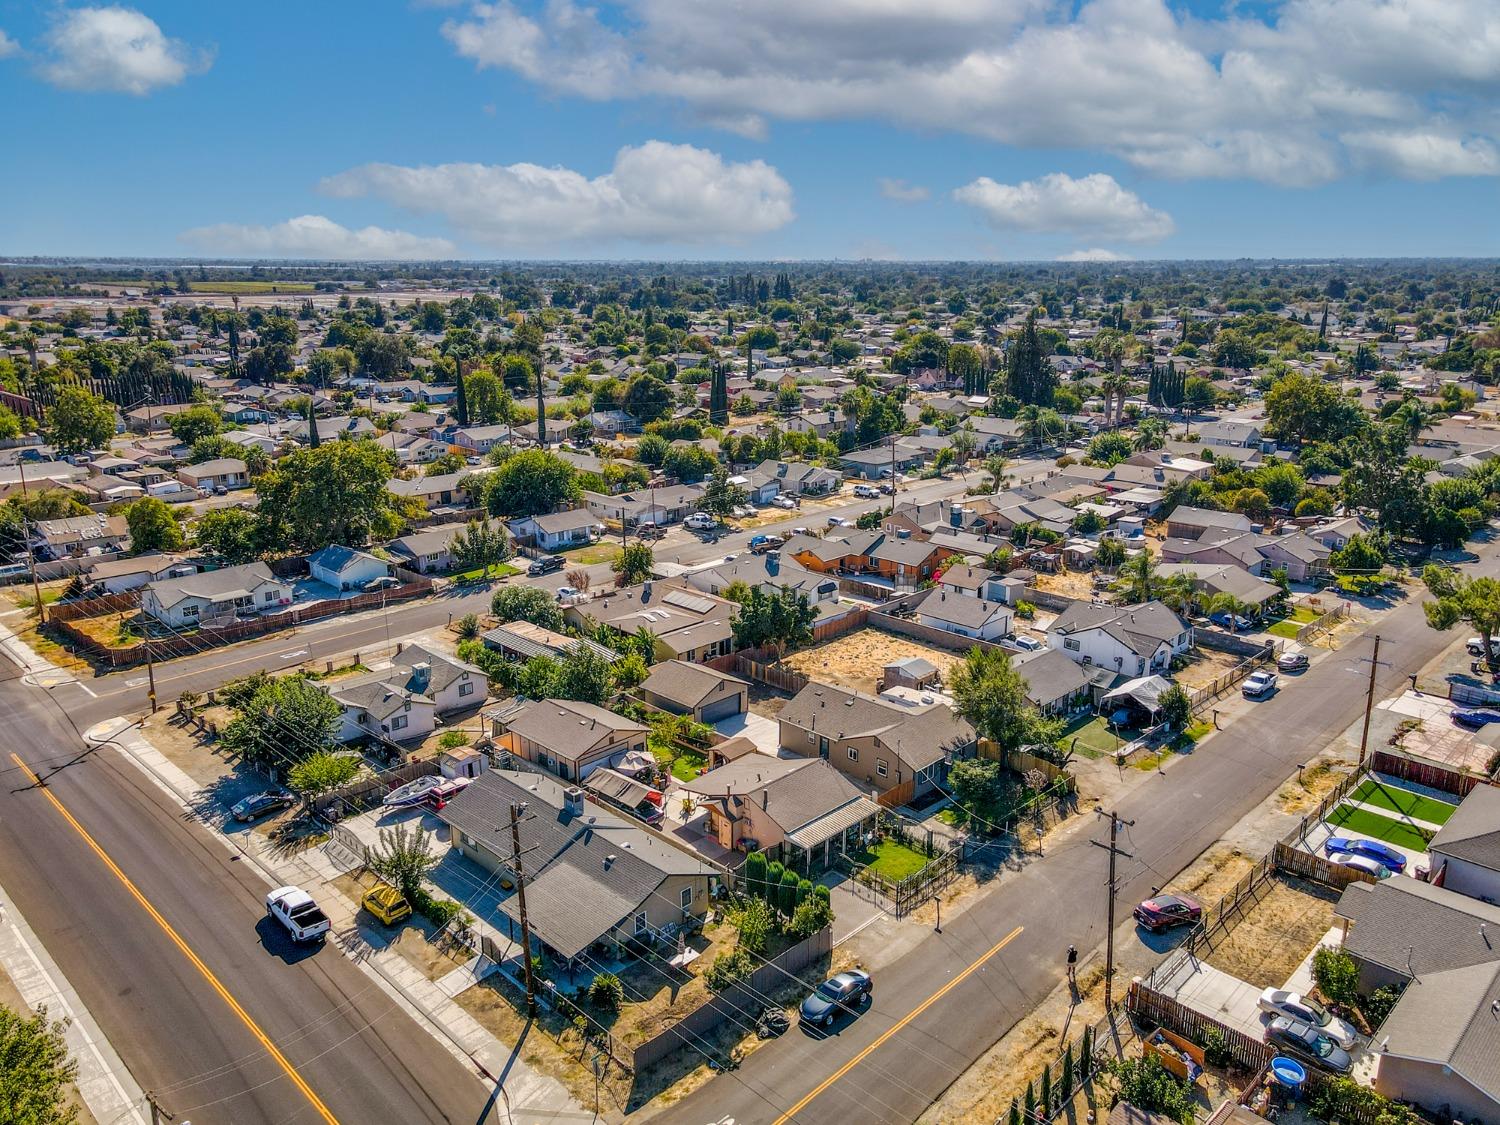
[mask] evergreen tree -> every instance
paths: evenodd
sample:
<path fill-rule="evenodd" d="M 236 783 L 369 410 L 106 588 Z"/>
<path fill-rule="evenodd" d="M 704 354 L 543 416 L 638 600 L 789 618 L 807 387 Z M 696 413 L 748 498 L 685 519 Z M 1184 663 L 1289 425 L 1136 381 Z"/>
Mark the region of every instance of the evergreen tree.
<path fill-rule="evenodd" d="M 308 445 L 310 449 L 318 448 L 320 441 L 316 420 L 315 410 L 310 398 L 307 409 L 308 437 Z"/>
<path fill-rule="evenodd" d="M 455 416 L 459 427 L 467 427 L 469 423 L 469 414 L 466 390 L 463 362 L 461 358 L 455 360 L 456 389 L 455 400 Z"/>
<path fill-rule="evenodd" d="M 1080 1077 L 1086 1081 L 1093 1073 L 1092 1030 L 1091 1026 L 1086 1025 L 1081 1037 L 1079 1052 L 1079 1063 Z"/>
<path fill-rule="evenodd" d="M 1070 1096 L 1074 1085 L 1073 1047 L 1071 1043 L 1067 1047 L 1062 1060 L 1059 1087 L 1060 1085 L 1060 1097 L 1064 1099 Z"/>
<path fill-rule="evenodd" d="M 1036 325 L 1036 310 L 1033 309 L 1012 342 L 1009 357 L 1008 385 L 1009 393 L 1022 403 L 1028 405 L 1050 405 L 1056 386 L 1056 374 L 1042 346 Z"/>
<path fill-rule="evenodd" d="M 1013 1098 L 1010 1107 L 1008 1121 L 1008 1125 L 1021 1125 L 1021 1111 L 1019 1101 Z"/>
<path fill-rule="evenodd" d="M 722 425 L 728 420 L 729 404 L 727 385 L 727 365 L 715 362 L 711 368 L 709 407 L 709 420 L 711 424 Z"/>
<path fill-rule="evenodd" d="M 1325 301 L 1323 305 L 1318 335 L 1318 344 L 1321 348 L 1326 342 L 1328 323 L 1328 303 Z"/>
<path fill-rule="evenodd" d="M 1041 1078 L 1040 1095 L 1040 1103 L 1043 1117 L 1049 1116 L 1053 1107 L 1053 1095 L 1051 1069 L 1049 1064 L 1045 1065 Z"/>
<path fill-rule="evenodd" d="M 1036 1096 L 1033 1082 L 1029 1082 L 1025 1092 L 1024 1103 L 1024 1116 L 1028 1125 L 1036 1121 Z"/>

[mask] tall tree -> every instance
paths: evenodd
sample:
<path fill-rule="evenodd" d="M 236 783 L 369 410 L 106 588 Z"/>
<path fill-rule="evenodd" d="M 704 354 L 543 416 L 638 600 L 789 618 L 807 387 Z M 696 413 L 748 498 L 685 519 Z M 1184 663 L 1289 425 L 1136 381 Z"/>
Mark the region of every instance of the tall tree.
<path fill-rule="evenodd" d="M 5 1121 L 21 1125 L 70 1125 L 77 1120 L 77 1108 L 69 1102 L 68 1086 L 77 1076 L 77 1063 L 70 1060 L 64 1035 L 66 1025 L 59 1021 L 49 1021 L 46 1007 L 24 1015 L 0 1004 L 0 1113 Z"/>
<path fill-rule="evenodd" d="M 1035 745 L 1051 746 L 1061 731 L 1062 722 L 1042 716 L 1028 699 L 1026 681 L 1012 665 L 1009 654 L 1002 650 L 973 648 L 951 673 L 950 686 L 958 714 L 968 721 L 980 736 L 993 741 L 1007 751 Z"/>
<path fill-rule="evenodd" d="M 402 523 L 400 505 L 387 486 L 395 467 L 395 456 L 374 442 L 338 440 L 314 449 L 299 450 L 282 458 L 255 482 L 262 537 L 268 547 L 314 550 L 329 544 L 362 545 L 373 536 L 386 537 L 399 533 Z"/>
<path fill-rule="evenodd" d="M 470 420 L 463 358 L 456 358 L 455 363 L 456 388 L 455 393 L 455 417 L 459 427 L 467 427 Z"/>
<path fill-rule="evenodd" d="M 62 388 L 47 415 L 50 440 L 59 452 L 73 454 L 107 446 L 116 433 L 115 410 L 105 399 L 81 386 L 71 385 Z"/>
<path fill-rule="evenodd" d="M 1033 308 L 1012 340 L 1008 360 L 1008 392 L 1023 404 L 1038 405 L 1050 405 L 1056 386 L 1056 374 L 1041 342 L 1036 323 L 1036 310 Z"/>

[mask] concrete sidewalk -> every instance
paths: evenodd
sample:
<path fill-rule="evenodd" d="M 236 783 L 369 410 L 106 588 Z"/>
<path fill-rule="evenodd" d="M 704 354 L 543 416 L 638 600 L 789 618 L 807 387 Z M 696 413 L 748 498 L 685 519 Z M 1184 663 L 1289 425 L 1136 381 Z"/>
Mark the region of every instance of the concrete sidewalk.
<path fill-rule="evenodd" d="M 362 935 L 357 908 L 344 896 L 324 887 L 344 872 L 322 846 L 293 855 L 279 852 L 264 833 L 224 833 L 224 818 L 207 792 L 148 741 L 135 724 L 120 718 L 102 723 L 84 733 L 87 741 L 114 745 L 181 805 L 254 866 L 270 886 L 296 884 L 315 891 L 332 925 L 336 945 L 385 991 L 415 1013 L 450 1051 L 492 1080 L 502 1081 L 517 1121 L 545 1122 L 586 1121 L 592 1117 L 559 1082 L 530 1068 L 512 1047 L 501 1042 L 456 1003 L 453 998 L 495 967 L 482 958 L 458 967 L 434 983 L 397 952 L 373 945 Z"/>

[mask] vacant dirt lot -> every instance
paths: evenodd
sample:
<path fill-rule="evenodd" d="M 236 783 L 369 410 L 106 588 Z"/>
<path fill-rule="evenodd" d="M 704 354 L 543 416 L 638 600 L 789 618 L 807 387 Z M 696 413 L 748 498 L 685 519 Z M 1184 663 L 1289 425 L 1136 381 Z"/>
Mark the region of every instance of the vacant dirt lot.
<path fill-rule="evenodd" d="M 1303 880 L 1277 875 L 1260 887 L 1255 904 L 1246 906 L 1243 918 L 1212 950 L 1205 959 L 1210 964 L 1260 988 L 1281 987 L 1332 925 L 1333 910 L 1338 894 Z"/>
<path fill-rule="evenodd" d="M 865 628 L 789 657 L 783 662 L 797 671 L 816 679 L 870 694 L 875 693 L 875 682 L 886 664 L 910 657 L 924 658 L 937 667 L 946 682 L 949 669 L 961 659 L 960 654 L 927 646 L 912 640 L 873 629 Z"/>
<path fill-rule="evenodd" d="M 1188 666 L 1174 676 L 1175 680 L 1189 691 L 1206 686 L 1219 676 L 1228 672 L 1239 665 L 1246 658 L 1232 654 L 1204 648 L 1198 648 L 1194 659 Z"/>
<path fill-rule="evenodd" d="M 1092 583 L 1093 576 L 1091 572 L 1075 571 L 1052 573 L 1040 573 L 1035 580 L 1035 585 L 1038 589 L 1061 596 L 1088 601 L 1097 595 Z"/>

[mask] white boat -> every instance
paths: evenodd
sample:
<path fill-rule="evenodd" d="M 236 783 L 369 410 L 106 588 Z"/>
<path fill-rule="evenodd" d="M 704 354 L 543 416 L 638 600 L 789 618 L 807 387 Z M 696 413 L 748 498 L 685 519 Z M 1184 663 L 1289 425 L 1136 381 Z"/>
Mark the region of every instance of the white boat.
<path fill-rule="evenodd" d="M 381 802 L 383 807 L 403 807 L 421 803 L 432 790 L 445 784 L 447 780 L 439 775 L 427 775 L 393 789 Z"/>

